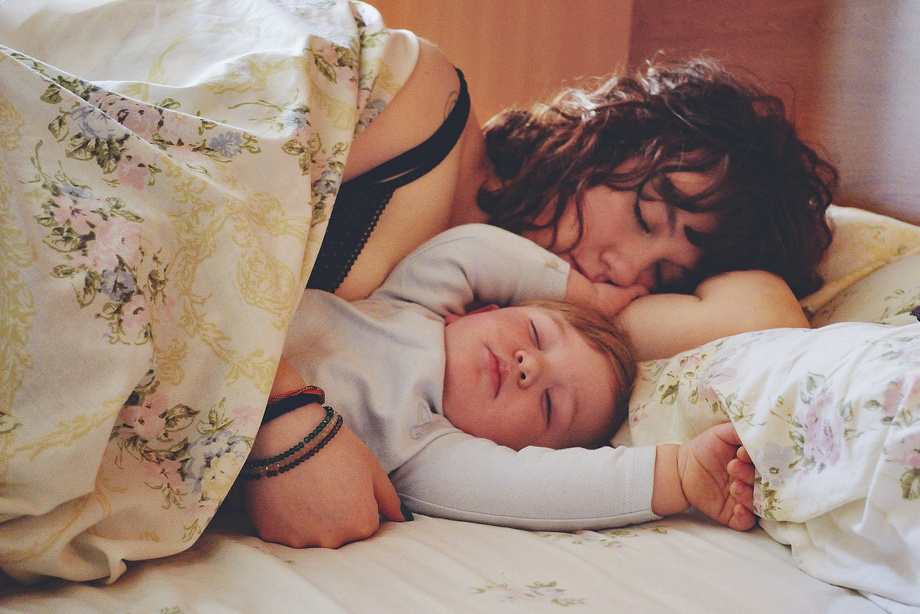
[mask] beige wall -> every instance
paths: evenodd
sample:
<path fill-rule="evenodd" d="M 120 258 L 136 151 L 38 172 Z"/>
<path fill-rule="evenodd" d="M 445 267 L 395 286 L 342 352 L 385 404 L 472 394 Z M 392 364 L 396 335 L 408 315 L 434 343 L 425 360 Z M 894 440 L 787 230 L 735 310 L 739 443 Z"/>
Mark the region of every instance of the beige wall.
<path fill-rule="evenodd" d="M 531 104 L 556 92 L 566 79 L 607 74 L 627 63 L 632 0 L 369 0 L 382 14 L 387 25 L 411 30 L 438 45 L 464 73 L 469 83 L 473 106 L 480 123 L 507 106 Z"/>
<path fill-rule="evenodd" d="M 634 7 L 630 62 L 634 66 L 664 49 L 672 58 L 706 53 L 755 72 L 793 107 L 796 122 L 805 138 L 823 147 L 842 173 L 838 204 L 861 206 L 920 224 L 920 78 L 920 3 L 915 0 L 780 0 L 741 2 L 734 0 L 636 0 Z"/>
<path fill-rule="evenodd" d="M 437 44 L 468 77 L 474 108 L 481 123 L 505 106 L 530 104 L 555 92 L 566 79 L 606 74 L 621 66 L 637 66 L 663 49 L 673 57 L 707 53 L 754 72 L 791 105 L 804 138 L 823 146 L 842 172 L 841 204 L 857 205 L 920 223 L 920 77 L 920 3 L 916 0 L 749 0 L 370 0 L 381 12 L 388 25 L 410 29 Z"/>

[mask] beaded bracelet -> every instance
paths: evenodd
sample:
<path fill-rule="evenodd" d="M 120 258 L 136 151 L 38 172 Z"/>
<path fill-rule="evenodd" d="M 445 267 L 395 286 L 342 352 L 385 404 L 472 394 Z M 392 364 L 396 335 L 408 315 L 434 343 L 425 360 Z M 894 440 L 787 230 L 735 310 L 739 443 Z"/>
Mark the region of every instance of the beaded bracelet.
<path fill-rule="evenodd" d="M 293 447 L 278 455 L 267 459 L 245 463 L 242 470 L 241 475 L 244 479 L 260 479 L 264 477 L 272 477 L 292 469 L 313 456 L 329 443 L 343 425 L 343 418 L 330 407 L 325 406 L 326 416 L 319 426 Z"/>
<path fill-rule="evenodd" d="M 269 398 L 261 423 L 264 424 L 282 415 L 300 407 L 316 402 L 322 405 L 325 401 L 325 396 L 324 392 L 321 388 L 314 386 L 305 386 L 303 388 Z"/>

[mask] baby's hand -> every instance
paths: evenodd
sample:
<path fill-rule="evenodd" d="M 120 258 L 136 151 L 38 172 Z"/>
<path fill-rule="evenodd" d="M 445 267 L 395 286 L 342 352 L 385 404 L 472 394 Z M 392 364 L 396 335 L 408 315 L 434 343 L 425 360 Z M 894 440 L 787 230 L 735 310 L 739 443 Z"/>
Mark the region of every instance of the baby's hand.
<path fill-rule="evenodd" d="M 648 294 L 648 290 L 642 286 L 634 286 L 622 287 L 606 283 L 594 283 L 572 268 L 568 278 L 565 297 L 567 301 L 589 307 L 611 317 L 617 314 L 635 299 Z"/>
<path fill-rule="evenodd" d="M 622 287 L 607 283 L 593 283 L 596 295 L 596 308 L 607 315 L 612 316 L 618 313 L 633 301 L 638 298 L 649 294 L 648 289 L 640 285 L 635 285 Z"/>
<path fill-rule="evenodd" d="M 744 531 L 753 527 L 756 520 L 753 513 L 753 495 L 754 467 L 732 423 L 724 423 L 711 428 L 681 447 L 678 452 L 678 470 L 684 495 L 689 503 L 705 514 L 736 530 Z"/>

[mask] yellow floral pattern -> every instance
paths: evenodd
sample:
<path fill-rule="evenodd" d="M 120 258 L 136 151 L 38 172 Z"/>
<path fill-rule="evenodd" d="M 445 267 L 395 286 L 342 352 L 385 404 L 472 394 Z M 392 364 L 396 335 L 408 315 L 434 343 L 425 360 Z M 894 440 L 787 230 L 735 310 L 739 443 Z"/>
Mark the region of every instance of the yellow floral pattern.
<path fill-rule="evenodd" d="M 344 0 L 196 0 L 164 7 L 112 0 L 91 9 L 75 10 L 63 1 L 57 18 L 79 32 L 91 18 L 124 47 L 105 61 L 117 81 L 103 81 L 84 51 L 63 40 L 44 58 L 0 44 L 0 357 L 0 569 L 24 583 L 49 575 L 81 580 L 118 578 L 127 561 L 163 556 L 185 550 L 200 535 L 233 484 L 255 436 L 290 318 L 324 233 L 352 138 L 385 106 L 411 71 L 417 50 L 412 36 L 385 30 L 376 11 L 363 3 Z M 156 22 L 156 36 L 137 34 Z"/>

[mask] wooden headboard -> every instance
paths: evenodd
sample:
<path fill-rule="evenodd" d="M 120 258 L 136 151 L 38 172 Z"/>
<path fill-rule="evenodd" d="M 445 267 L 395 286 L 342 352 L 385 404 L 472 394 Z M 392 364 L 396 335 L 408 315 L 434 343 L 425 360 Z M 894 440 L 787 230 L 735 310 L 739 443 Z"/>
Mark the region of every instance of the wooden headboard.
<path fill-rule="evenodd" d="M 920 78 L 920 3 L 915 0 L 888 0 L 879 3 L 860 0 L 771 0 L 767 2 L 738 2 L 734 0 L 635 0 L 633 9 L 629 64 L 636 67 L 662 49 L 670 57 L 683 57 L 706 53 L 752 71 L 788 102 L 803 138 L 822 147 L 841 172 L 841 190 L 836 203 L 866 208 L 920 224 Z"/>
<path fill-rule="evenodd" d="M 467 74 L 474 106 L 481 122 L 505 106 L 530 103 L 543 98 L 565 79 L 608 73 L 625 65 L 637 67 L 661 51 L 673 58 L 708 54 L 734 67 L 750 70 L 787 102 L 804 139 L 820 147 L 841 172 L 840 204 L 862 207 L 920 224 L 920 2 L 916 0 L 774 0 L 758 1 L 718 0 L 438 0 L 368 0 L 379 8 L 389 26 L 407 28 L 439 45 Z"/>

